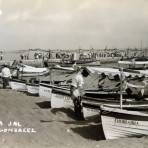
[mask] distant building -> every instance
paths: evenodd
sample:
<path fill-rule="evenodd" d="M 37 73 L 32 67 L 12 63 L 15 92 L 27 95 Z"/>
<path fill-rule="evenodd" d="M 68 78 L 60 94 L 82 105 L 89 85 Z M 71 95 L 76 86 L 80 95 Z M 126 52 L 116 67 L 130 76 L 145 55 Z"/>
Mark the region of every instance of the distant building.
<path fill-rule="evenodd" d="M 143 49 L 143 52 L 144 56 L 148 57 L 148 48 L 144 48 L 146 49 Z"/>
<path fill-rule="evenodd" d="M 29 49 L 28 52 L 29 56 L 28 54 L 29 58 L 30 59 L 43 59 L 49 56 L 49 50 L 39 49 L 41 48 L 38 48 L 34 49 Z"/>
<path fill-rule="evenodd" d="M 125 49 L 126 53 L 126 56 L 127 58 L 140 57 L 144 56 L 143 50 L 141 49 L 133 48 L 135 49 L 127 48 L 129 49 Z"/>
<path fill-rule="evenodd" d="M 0 59 L 2 62 L 3 58 L 3 51 L 1 49 L 0 54 Z"/>

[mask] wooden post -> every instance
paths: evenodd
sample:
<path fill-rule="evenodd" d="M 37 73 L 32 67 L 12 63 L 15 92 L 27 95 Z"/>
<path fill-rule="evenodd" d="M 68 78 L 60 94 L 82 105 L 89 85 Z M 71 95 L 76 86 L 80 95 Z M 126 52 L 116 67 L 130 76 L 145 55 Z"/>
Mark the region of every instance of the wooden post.
<path fill-rule="evenodd" d="M 122 99 L 123 101 L 123 93 L 122 95 L 123 91 L 123 68 L 120 68 L 120 84 L 121 82 L 120 87 L 120 108 L 122 109 L 123 104 Z"/>
<path fill-rule="evenodd" d="M 24 67 L 22 66 L 21 78 L 21 81 L 23 76 Z"/>
<path fill-rule="evenodd" d="M 38 74 L 37 79 L 40 84 L 40 76 L 38 71 Z"/>
<path fill-rule="evenodd" d="M 50 69 L 50 84 L 52 84 L 52 66 Z"/>

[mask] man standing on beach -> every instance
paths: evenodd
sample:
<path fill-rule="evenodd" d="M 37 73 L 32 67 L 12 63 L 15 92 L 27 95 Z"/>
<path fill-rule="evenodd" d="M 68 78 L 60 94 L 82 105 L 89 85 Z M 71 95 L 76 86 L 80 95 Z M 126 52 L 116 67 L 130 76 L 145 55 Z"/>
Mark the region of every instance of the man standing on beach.
<path fill-rule="evenodd" d="M 8 84 L 9 86 L 9 79 L 11 78 L 11 74 L 10 69 L 9 69 L 7 64 L 4 64 L 4 68 L 2 70 L 1 74 L 2 74 L 3 88 L 5 89 Z"/>
<path fill-rule="evenodd" d="M 85 68 L 81 71 L 81 70 L 76 74 L 72 80 L 71 87 L 71 97 L 73 101 L 74 105 L 74 109 L 75 113 L 78 118 L 82 118 L 82 111 L 81 100 L 81 96 L 85 95 L 84 94 L 83 88 L 84 84 L 84 77 L 87 77 L 89 74 L 88 70 Z"/>

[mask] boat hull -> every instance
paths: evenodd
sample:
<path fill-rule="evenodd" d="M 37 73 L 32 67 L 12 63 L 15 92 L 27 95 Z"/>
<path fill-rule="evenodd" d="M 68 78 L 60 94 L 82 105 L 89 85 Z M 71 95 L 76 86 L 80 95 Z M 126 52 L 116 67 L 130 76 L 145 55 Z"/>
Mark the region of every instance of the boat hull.
<path fill-rule="evenodd" d="M 52 89 L 51 85 L 49 84 L 40 83 L 39 88 L 39 95 L 41 98 L 48 99 L 48 101 L 51 101 L 51 97 Z"/>
<path fill-rule="evenodd" d="M 35 95 L 39 95 L 39 84 L 27 84 L 27 90 L 28 94 Z"/>
<path fill-rule="evenodd" d="M 21 91 L 27 91 L 26 81 L 22 80 L 12 80 L 14 79 L 10 80 L 9 84 L 11 88 L 11 89 Z"/>
<path fill-rule="evenodd" d="M 82 108 L 83 112 L 83 116 L 86 120 L 87 119 L 94 117 L 98 117 L 100 115 L 100 111 L 99 106 L 95 106 L 89 103 L 85 102 L 85 104 L 83 101 L 82 105 L 83 107 Z"/>
<path fill-rule="evenodd" d="M 105 105 L 110 106 L 115 108 L 119 108 L 120 107 L 120 103 L 119 99 L 103 98 L 95 98 L 83 97 L 82 100 L 83 112 L 85 120 L 86 119 L 90 117 L 95 115 L 99 115 L 100 111 L 100 106 L 104 104 Z M 133 111 L 131 110 L 143 111 L 148 110 L 148 100 L 137 101 L 133 99 L 124 99 L 123 104 L 123 108 L 129 110 Z"/>
<path fill-rule="evenodd" d="M 73 107 L 73 102 L 70 96 L 70 95 L 60 92 L 56 91 L 54 89 L 52 90 L 51 101 L 51 108 L 62 108 L 62 107 L 66 108 Z"/>
<path fill-rule="evenodd" d="M 140 112 L 135 111 L 123 110 L 122 110 L 118 108 L 107 107 L 101 106 L 101 117 L 102 125 L 104 133 L 106 139 L 114 139 L 128 137 L 141 137 L 147 135 L 148 135 L 148 114 Z"/>
<path fill-rule="evenodd" d="M 38 72 L 40 73 L 36 72 L 31 72 L 33 73 L 25 72 L 27 73 L 24 72 L 19 75 L 22 77 L 32 77 L 45 76 L 49 75 L 49 72 L 47 71 L 43 72 Z"/>
<path fill-rule="evenodd" d="M 56 85 L 52 86 L 52 90 L 51 101 L 51 107 L 54 108 L 60 108 L 65 107 L 63 108 L 73 107 L 73 102 L 70 96 L 70 89 L 66 86 L 54 86 Z"/>

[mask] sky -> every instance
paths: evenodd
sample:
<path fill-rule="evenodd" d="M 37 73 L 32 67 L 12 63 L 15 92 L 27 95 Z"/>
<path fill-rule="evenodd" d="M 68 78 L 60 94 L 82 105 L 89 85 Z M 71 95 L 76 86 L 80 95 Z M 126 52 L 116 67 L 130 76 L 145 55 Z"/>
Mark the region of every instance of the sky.
<path fill-rule="evenodd" d="M 92 48 L 128 48 L 133 48 L 148 47 L 148 0 L 0 0 L 0 49 L 14 50 L 34 48 L 53 49 L 74 49 L 83 48 L 87 49 Z"/>

